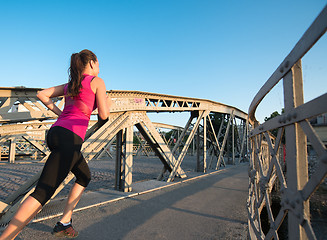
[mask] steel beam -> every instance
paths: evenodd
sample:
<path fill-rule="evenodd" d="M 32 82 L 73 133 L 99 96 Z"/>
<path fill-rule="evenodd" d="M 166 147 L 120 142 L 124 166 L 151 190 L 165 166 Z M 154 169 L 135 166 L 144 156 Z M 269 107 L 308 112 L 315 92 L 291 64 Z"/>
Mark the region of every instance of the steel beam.
<path fill-rule="evenodd" d="M 203 121 L 203 145 L 204 143 L 203 148 L 203 170 L 201 171 L 206 172 L 207 168 L 207 117 L 209 117 L 209 112 L 208 115 L 204 116 Z"/>
<path fill-rule="evenodd" d="M 115 173 L 115 189 L 121 191 L 123 191 L 124 187 L 123 180 L 124 173 L 123 160 L 123 129 L 119 131 L 116 136 L 116 154 Z"/>
<path fill-rule="evenodd" d="M 232 128 L 232 164 L 235 165 L 235 132 L 234 125 L 235 127 L 234 122 L 235 118 L 234 116 L 231 122 Z"/>
<path fill-rule="evenodd" d="M 176 150 L 178 149 L 181 144 L 183 139 L 184 139 L 185 135 L 189 130 L 190 125 L 194 117 L 192 113 L 186 124 L 181 134 L 179 135 L 178 133 L 178 139 L 172 151 L 172 154 L 175 154 Z"/>
<path fill-rule="evenodd" d="M 208 120 L 210 124 L 211 129 L 214 137 L 214 139 L 213 143 L 216 143 L 212 145 L 214 145 L 214 148 L 217 148 L 217 153 L 219 154 L 221 150 L 221 148 L 215 132 L 212 122 L 209 116 L 208 115 Z M 212 164 L 213 156 L 212 156 L 209 163 L 208 168 L 211 168 Z M 222 123 L 220 126 L 220 131 L 221 129 Z M 223 124 L 223 121 L 222 122 Z"/>
<path fill-rule="evenodd" d="M 153 150 L 157 151 L 161 157 L 161 159 L 165 161 L 168 165 L 170 167 L 165 169 L 168 170 L 173 169 L 173 168 L 176 164 L 176 160 L 172 153 L 168 147 L 165 143 L 160 135 L 157 131 L 152 123 L 146 114 L 143 115 L 142 123 L 140 123 L 140 125 L 137 125 L 138 129 L 139 129 L 143 136 L 144 137 L 149 139 L 149 135 L 149 133 L 152 138 L 154 142 L 150 141 L 150 145 L 152 145 Z M 178 175 L 182 178 L 183 178 L 187 177 L 183 170 L 179 167 L 178 166 L 177 171 Z M 142 125 L 140 129 L 138 126 Z M 148 134 L 144 134 L 146 131 Z M 167 167 L 166 163 L 164 165 Z"/>
<path fill-rule="evenodd" d="M 133 126 L 129 126 L 131 127 L 126 128 L 125 139 L 125 150 L 124 175 L 124 192 L 131 192 L 132 190 L 132 183 L 133 163 Z"/>
<path fill-rule="evenodd" d="M 169 182 L 173 181 L 176 175 L 177 171 L 181 164 L 185 156 L 191 142 L 199 126 L 201 120 L 209 114 L 210 112 L 208 109 L 207 111 L 203 111 L 199 113 L 199 116 L 184 146 L 178 158 L 176 163 L 175 163 L 174 167 L 171 172 L 167 181 L 168 182 Z"/>
<path fill-rule="evenodd" d="M 221 150 L 219 154 L 217 163 L 216 168 L 216 170 L 218 170 L 220 166 L 220 163 L 223 162 L 224 164 L 225 165 L 223 157 L 223 152 L 225 148 L 227 140 L 227 138 L 229 134 L 229 130 L 231 123 L 232 120 L 234 116 L 233 111 L 231 115 L 230 115 L 226 129 L 225 136 L 224 134 L 224 139 L 222 145 Z"/>
<path fill-rule="evenodd" d="M 288 191 L 293 192 L 294 194 L 302 189 L 308 180 L 308 173 L 307 150 L 306 148 L 307 144 L 306 136 L 298 123 L 296 123 L 285 127 L 286 153 L 287 173 L 287 177 L 290 181 L 288 183 Z M 284 104 L 286 113 L 303 104 L 304 103 L 301 59 L 291 68 L 291 70 L 284 78 Z M 300 226 L 296 212 L 290 211 L 288 215 L 288 231 L 292 233 L 292 239 L 307 239 L 305 232 L 305 230 Z M 303 209 L 301 215 L 309 216 L 309 201 L 303 201 Z"/>

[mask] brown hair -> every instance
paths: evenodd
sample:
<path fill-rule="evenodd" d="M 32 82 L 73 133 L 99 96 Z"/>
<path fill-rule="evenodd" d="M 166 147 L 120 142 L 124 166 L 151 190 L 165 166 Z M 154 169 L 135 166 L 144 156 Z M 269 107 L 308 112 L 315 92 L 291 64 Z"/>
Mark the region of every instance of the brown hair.
<path fill-rule="evenodd" d="M 82 85 L 81 83 L 83 79 L 83 77 L 82 73 L 88 63 L 92 60 L 95 62 L 97 61 L 97 58 L 95 54 L 89 50 L 85 49 L 78 53 L 73 54 L 72 53 L 70 66 L 68 71 L 69 73 L 68 89 L 68 93 L 72 96 L 77 96 L 80 92 L 81 87 L 82 89 Z"/>

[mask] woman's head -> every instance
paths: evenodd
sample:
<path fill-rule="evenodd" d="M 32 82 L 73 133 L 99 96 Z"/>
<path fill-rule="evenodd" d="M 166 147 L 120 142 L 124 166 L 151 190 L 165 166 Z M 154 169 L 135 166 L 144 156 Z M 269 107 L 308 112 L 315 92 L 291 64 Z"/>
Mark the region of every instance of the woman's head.
<path fill-rule="evenodd" d="M 99 64 L 97 58 L 95 54 L 89 50 L 85 49 L 78 53 L 74 53 L 71 57 L 71 61 L 69 70 L 69 74 L 68 91 L 71 96 L 75 96 L 78 95 L 82 86 L 83 75 L 86 71 L 91 73 L 92 75 L 97 76 L 99 72 Z"/>

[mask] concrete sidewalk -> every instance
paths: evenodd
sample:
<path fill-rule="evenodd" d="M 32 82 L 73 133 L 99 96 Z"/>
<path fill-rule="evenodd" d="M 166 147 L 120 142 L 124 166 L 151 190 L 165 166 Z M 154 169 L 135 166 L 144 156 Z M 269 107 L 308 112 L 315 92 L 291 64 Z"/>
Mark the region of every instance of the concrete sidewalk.
<path fill-rule="evenodd" d="M 110 202 L 73 213 L 74 228 L 80 232 L 78 239 L 125 239 L 197 239 L 247 239 L 247 222 L 246 201 L 248 194 L 248 187 L 247 164 L 241 164 L 221 171 L 174 184 L 169 184 L 158 190 L 149 192 L 145 194 L 137 194 L 144 192 L 143 189 L 154 184 L 145 182 L 134 187 L 136 192 L 133 197 L 124 198 L 118 201 Z M 29 224 L 16 239 L 23 239 L 27 240 L 36 239 L 57 239 L 50 234 L 54 224 L 58 221 L 59 217 Z"/>

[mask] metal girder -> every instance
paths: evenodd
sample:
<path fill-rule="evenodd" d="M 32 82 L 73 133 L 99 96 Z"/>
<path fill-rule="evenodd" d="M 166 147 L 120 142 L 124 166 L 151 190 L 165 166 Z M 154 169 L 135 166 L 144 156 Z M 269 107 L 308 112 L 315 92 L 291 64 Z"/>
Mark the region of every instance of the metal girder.
<path fill-rule="evenodd" d="M 109 149 L 111 145 L 112 145 L 115 140 L 115 138 L 112 138 L 105 146 L 96 156 L 97 159 L 99 159 L 105 154 L 107 154 L 110 158 L 114 158 L 113 157 L 110 152 Z"/>
<path fill-rule="evenodd" d="M 176 160 L 172 153 L 150 120 L 145 113 L 143 116 L 142 122 L 136 125 L 136 126 L 140 132 L 147 141 L 163 163 L 166 170 L 171 171 L 176 164 Z M 183 170 L 179 167 L 177 169 L 177 173 L 179 174 L 181 178 L 185 178 L 186 176 Z"/>
<path fill-rule="evenodd" d="M 124 165 L 124 192 L 131 192 L 132 190 L 132 179 L 133 159 L 133 126 L 130 126 L 126 128 L 125 141 L 125 150 L 124 154 L 125 158 Z"/>
<path fill-rule="evenodd" d="M 24 136 L 21 137 L 26 140 L 28 142 L 38 150 L 42 153 L 46 155 L 50 154 L 49 153 L 49 150 L 43 145 L 42 145 L 36 141 L 27 134 Z"/>
<path fill-rule="evenodd" d="M 232 133 L 232 164 L 235 165 L 235 148 L 234 150 L 235 144 L 235 134 L 234 123 L 235 117 L 233 117 L 232 121 L 231 119 Z"/>
<path fill-rule="evenodd" d="M 116 142 L 116 172 L 115 189 L 126 192 L 132 192 L 132 180 L 133 158 L 133 126 L 130 126 L 121 130 L 117 133 Z"/>
<path fill-rule="evenodd" d="M 207 168 L 207 120 L 206 120 L 210 112 L 208 114 L 204 116 L 203 121 L 203 171 L 206 172 Z M 198 169 L 199 172 L 202 169 Z"/>
<path fill-rule="evenodd" d="M 136 135 L 137 139 L 139 140 L 140 144 L 135 154 L 136 156 L 140 156 L 141 153 L 144 152 L 146 156 L 149 156 L 149 154 L 146 148 L 147 147 L 145 139 L 137 135 L 139 134 L 136 134 Z"/>
<path fill-rule="evenodd" d="M 240 155 L 241 160 L 240 161 L 240 162 L 245 161 L 245 156 L 244 149 L 245 144 L 247 146 L 248 145 L 244 143 L 247 143 L 248 141 L 247 142 L 248 136 L 248 120 L 244 121 L 244 120 L 241 121 L 243 122 L 242 129 L 243 129 L 242 136 Z M 246 155 L 248 152 L 248 148 L 246 147 Z"/>
<path fill-rule="evenodd" d="M 293 180 L 288 183 L 288 189 L 294 193 L 303 188 L 308 179 L 308 173 L 307 150 L 306 148 L 307 144 L 306 136 L 303 132 L 298 123 L 296 123 L 285 127 L 286 143 L 286 158 L 288 169 L 287 174 L 287 178 Z M 304 103 L 303 88 L 302 71 L 301 60 L 299 60 L 284 78 L 284 99 L 285 113 Z M 300 236 L 304 236 L 304 229 L 298 224 L 295 212 L 291 211 L 288 215 L 288 220 L 289 232 L 294 233 L 294 239 L 300 239 Z M 309 216 L 309 201 L 303 201 L 303 209 L 301 215 Z M 310 219 L 306 220 L 310 222 Z"/>
<path fill-rule="evenodd" d="M 9 157 L 9 161 L 10 163 L 14 163 L 15 159 L 16 147 L 16 138 L 10 138 L 10 142 Z"/>
<path fill-rule="evenodd" d="M 114 91 L 108 91 L 107 93 L 112 99 L 111 113 L 130 111 L 163 112 L 187 112 L 208 110 L 209 109 L 213 112 L 219 112 L 229 114 L 234 111 L 236 116 L 245 119 L 247 118 L 247 114 L 237 108 L 220 103 L 208 100 L 167 95 L 136 91 Z M 35 120 L 57 119 L 56 115 L 42 105 L 36 96 L 37 91 L 42 89 L 30 88 L 0 88 L 0 114 L 0 122 L 6 123 L 23 122 Z M 61 109 L 64 103 L 64 98 L 54 98 L 53 100 Z M 15 104 L 19 104 L 16 106 L 24 106 L 22 110 L 12 111 Z M 93 114 L 97 114 L 96 109 Z"/>
<path fill-rule="evenodd" d="M 7 124 L 1 125 L 0 130 L 0 137 L 2 138 L 3 136 L 19 134 L 23 134 L 27 132 L 33 132 L 44 131 L 50 128 L 50 127 L 53 123 L 53 120 L 52 122 L 33 122 L 22 124 Z"/>
<path fill-rule="evenodd" d="M 118 190 L 122 191 L 124 186 L 123 181 L 124 170 L 123 163 L 122 159 L 123 159 L 123 136 L 124 134 L 123 129 L 119 131 L 116 136 L 116 155 L 115 174 L 115 189 Z"/>
<path fill-rule="evenodd" d="M 212 122 L 209 116 L 208 119 L 208 120 L 210 124 L 210 126 L 212 130 L 214 138 L 214 143 L 216 144 L 213 144 L 214 147 L 217 151 L 218 152 L 222 151 L 221 150 L 221 148 L 215 132 Z M 208 168 L 211 168 L 213 157 L 213 155 L 208 165 Z M 223 120 L 221 124 L 222 127 L 223 122 Z M 221 131 L 221 127 L 220 128 Z"/>
<path fill-rule="evenodd" d="M 218 170 L 221 162 L 222 161 L 225 166 L 225 163 L 223 157 L 223 152 L 225 148 L 227 140 L 228 135 L 229 133 L 229 129 L 231 122 L 234 117 L 233 111 L 231 115 L 230 115 L 226 129 L 225 136 L 224 134 L 224 139 L 222 145 L 221 150 L 219 154 L 217 163 L 216 168 L 216 170 Z"/>
<path fill-rule="evenodd" d="M 183 130 L 176 143 L 172 151 L 173 155 L 175 153 L 178 148 L 181 144 L 181 143 L 184 138 L 187 131 L 189 131 L 189 128 L 192 121 L 194 117 L 192 113 L 191 115 Z"/>
<path fill-rule="evenodd" d="M 172 125 L 163 123 L 153 122 L 153 125 L 157 128 L 163 128 L 167 129 L 176 130 L 183 131 L 183 128 L 179 126 Z"/>
<path fill-rule="evenodd" d="M 173 181 L 180 166 L 186 154 L 187 149 L 188 149 L 191 142 L 194 137 L 195 133 L 197 130 L 199 126 L 201 120 L 209 114 L 211 112 L 208 110 L 206 111 L 201 111 L 199 114 L 199 116 L 186 142 L 178 158 L 176 163 L 175 163 L 174 167 L 171 172 L 167 181 L 168 182 L 169 182 Z"/>

